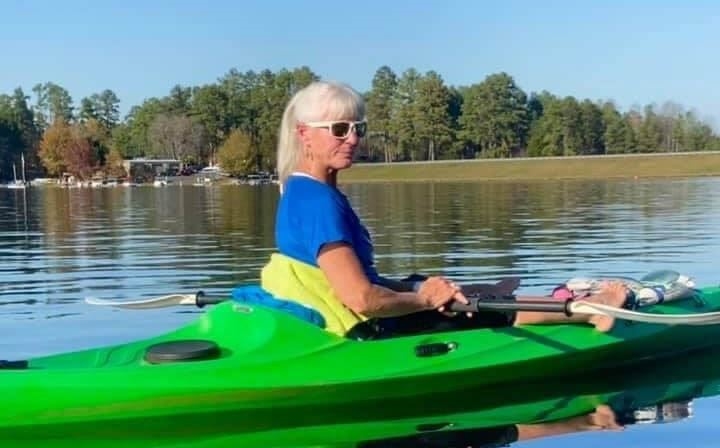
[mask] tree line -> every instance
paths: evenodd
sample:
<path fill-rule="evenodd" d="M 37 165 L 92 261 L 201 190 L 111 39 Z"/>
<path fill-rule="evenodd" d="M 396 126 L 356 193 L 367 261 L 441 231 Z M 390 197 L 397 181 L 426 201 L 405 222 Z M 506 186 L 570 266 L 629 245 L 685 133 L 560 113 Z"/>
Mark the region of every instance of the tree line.
<path fill-rule="evenodd" d="M 52 82 L 34 85 L 32 98 L 18 87 L 10 94 L 0 94 L 0 178 L 7 179 L 23 153 L 31 176 L 67 174 L 84 179 L 100 172 L 106 175 L 123 175 L 122 160 L 135 157 L 180 159 L 187 164 L 203 165 L 216 162 L 233 175 L 273 169 L 278 129 L 283 109 L 293 92 L 321 77 L 307 67 L 289 69 L 240 72 L 234 68 L 212 83 L 199 86 L 173 86 L 166 96 L 150 98 L 131 108 L 125 117 L 120 118 L 119 98 L 110 88 L 75 102 L 68 90 Z M 412 67 L 399 74 L 384 65 L 375 72 L 370 90 L 363 93 L 367 101 L 368 135 L 363 142 L 360 158 L 370 162 L 380 162 L 530 156 L 551 156 L 720 150 L 720 136 L 691 110 L 672 102 L 620 111 L 613 102 L 558 96 L 546 91 L 526 93 L 507 72 L 495 73 L 470 86 L 450 86 L 434 71 L 422 73 Z"/>

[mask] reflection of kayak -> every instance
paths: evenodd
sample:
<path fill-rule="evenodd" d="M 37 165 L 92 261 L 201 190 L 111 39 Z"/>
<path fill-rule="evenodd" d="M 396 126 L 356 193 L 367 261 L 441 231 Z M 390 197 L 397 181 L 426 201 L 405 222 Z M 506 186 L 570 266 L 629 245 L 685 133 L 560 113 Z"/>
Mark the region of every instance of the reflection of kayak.
<path fill-rule="evenodd" d="M 360 402 L 332 411 L 320 408 L 304 408 L 295 413 L 276 413 L 271 410 L 179 415 L 167 417 L 17 428 L 0 430 L 0 442 L 5 446 L 56 448 L 85 448 L 103 446 L 111 448 L 152 447 L 160 448 L 291 447 L 378 448 L 458 446 L 482 446 L 513 433 L 514 426 L 555 427 L 559 424 L 566 425 L 565 430 L 533 431 L 540 436 L 548 436 L 585 430 L 573 422 L 592 412 L 600 405 L 608 405 L 623 424 L 664 420 L 652 410 L 672 409 L 673 403 L 682 411 L 693 398 L 720 395 L 720 349 L 683 358 L 682 363 L 651 362 L 643 365 L 652 375 L 633 369 L 616 371 L 612 375 L 586 376 L 573 381 L 559 380 L 492 389 L 470 389 L 454 394 L 436 394 L 430 401 L 426 398 L 387 402 L 380 406 L 376 403 Z"/>
<path fill-rule="evenodd" d="M 619 321 L 611 333 L 603 334 L 586 325 L 561 325 L 448 332 L 373 341 L 356 341 L 333 335 L 295 317 L 273 309 L 222 302 L 191 323 L 163 336 L 116 346 L 0 364 L 0 433 L 34 425 L 80 424 L 170 418 L 174 416 L 194 422 L 207 413 L 227 415 L 248 413 L 255 419 L 305 416 L 310 408 L 314 414 L 364 403 L 377 407 L 389 402 L 480 387 L 513 386 L 576 374 L 591 375 L 590 371 L 676 354 L 711 344 L 720 333 L 720 325 L 666 325 Z M 720 311 L 720 287 L 699 290 L 699 300 L 684 300 L 646 308 L 643 312 L 667 315 Z"/>

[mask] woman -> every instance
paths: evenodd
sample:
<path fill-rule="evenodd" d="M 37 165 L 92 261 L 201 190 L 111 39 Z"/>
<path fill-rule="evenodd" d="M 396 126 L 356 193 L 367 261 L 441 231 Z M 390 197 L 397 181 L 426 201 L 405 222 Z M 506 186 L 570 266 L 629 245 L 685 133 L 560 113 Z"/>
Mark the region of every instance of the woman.
<path fill-rule="evenodd" d="M 361 323 L 370 320 L 384 324 L 402 322 L 420 315 L 423 325 L 428 325 L 428 311 L 434 317 L 431 321 L 443 322 L 458 318 L 446 316 L 448 307 L 452 302 L 468 303 L 462 289 L 448 278 L 433 276 L 414 283 L 401 282 L 381 277 L 376 271 L 370 235 L 344 195 L 337 188 L 337 172 L 351 167 L 355 150 L 367 130 L 364 102 L 361 96 L 347 85 L 333 82 L 314 82 L 296 93 L 287 105 L 282 118 L 278 144 L 277 161 L 281 195 L 277 210 L 275 234 L 278 251 L 262 271 L 262 287 L 277 297 L 296 301 L 319 312 L 323 317 L 328 331 L 344 335 Z M 576 321 L 590 322 L 603 332 L 611 327 L 612 319 L 605 317 L 576 316 L 568 318 L 558 313 L 519 312 L 506 314 L 492 313 L 508 325 Z M 612 285 L 591 300 L 618 306 L 625 302 L 626 290 L 621 285 Z M 487 319 L 470 318 L 481 326 Z"/>

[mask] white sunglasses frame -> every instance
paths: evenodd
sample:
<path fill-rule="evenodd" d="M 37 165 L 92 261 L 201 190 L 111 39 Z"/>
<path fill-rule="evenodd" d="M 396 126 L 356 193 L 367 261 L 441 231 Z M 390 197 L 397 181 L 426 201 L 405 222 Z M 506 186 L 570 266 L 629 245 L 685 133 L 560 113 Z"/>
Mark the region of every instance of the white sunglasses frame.
<path fill-rule="evenodd" d="M 367 126 L 367 121 L 365 120 L 358 121 L 342 120 L 333 120 L 331 121 L 318 121 L 304 122 L 303 124 L 309 127 L 316 128 L 326 128 L 330 131 L 333 124 L 340 123 L 350 123 L 350 128 L 349 126 L 348 131 L 344 136 L 340 137 L 335 135 L 330 132 L 333 137 L 340 139 L 344 139 L 348 138 L 353 130 L 357 135 L 357 126 L 363 124 Z M 361 138 L 363 137 L 357 136 Z"/>

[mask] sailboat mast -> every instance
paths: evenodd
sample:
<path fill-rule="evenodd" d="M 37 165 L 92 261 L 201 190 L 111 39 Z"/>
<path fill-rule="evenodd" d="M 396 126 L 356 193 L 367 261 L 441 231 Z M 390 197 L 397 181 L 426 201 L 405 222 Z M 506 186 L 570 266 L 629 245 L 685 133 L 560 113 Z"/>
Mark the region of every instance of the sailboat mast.
<path fill-rule="evenodd" d="M 21 160 L 22 176 L 23 184 L 26 184 L 26 180 L 25 167 L 24 153 L 21 153 Z"/>

